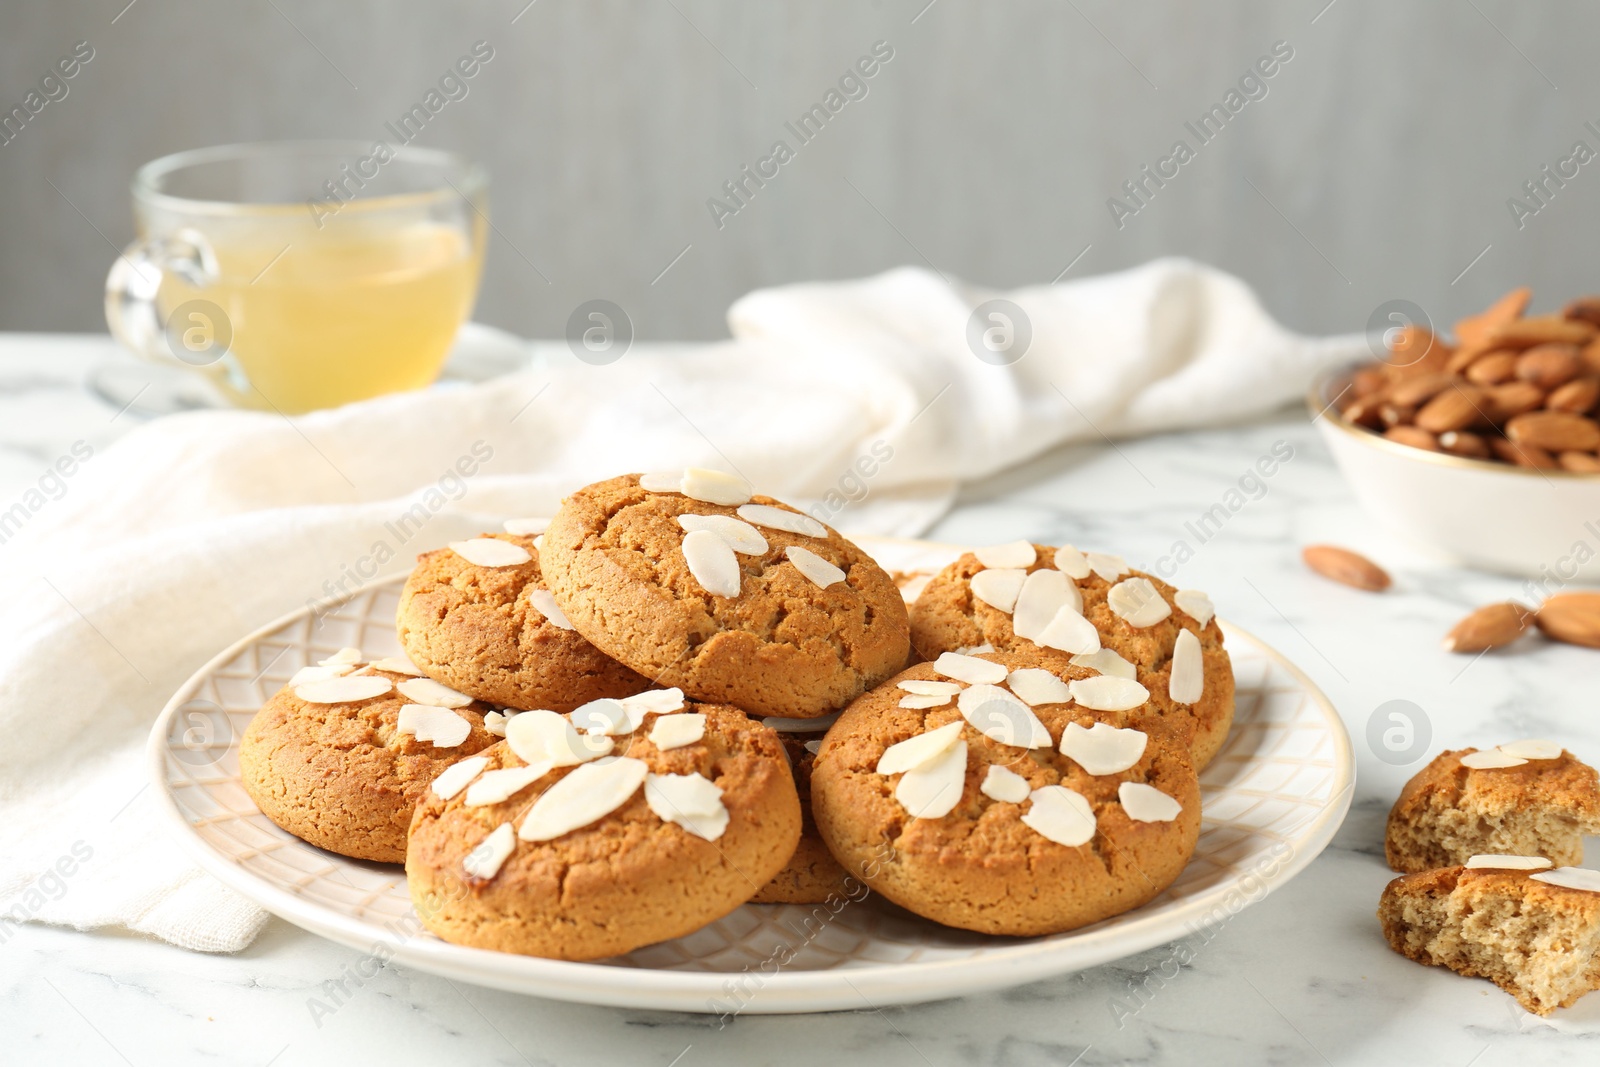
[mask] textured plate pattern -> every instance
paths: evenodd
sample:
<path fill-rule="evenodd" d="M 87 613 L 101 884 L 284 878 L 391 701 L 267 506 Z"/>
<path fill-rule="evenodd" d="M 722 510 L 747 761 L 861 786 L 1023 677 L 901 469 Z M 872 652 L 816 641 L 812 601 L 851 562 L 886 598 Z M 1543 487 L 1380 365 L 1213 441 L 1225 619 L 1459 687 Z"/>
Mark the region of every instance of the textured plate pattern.
<path fill-rule="evenodd" d="M 1237 719 L 1226 746 L 1202 777 L 1203 827 L 1195 857 L 1173 886 L 1146 906 L 1083 930 L 1042 939 L 1004 939 L 945 929 L 871 897 L 808 907 L 748 905 L 692 935 L 597 965 L 523 958 L 448 945 L 419 930 L 400 868 L 351 860 L 311 847 L 279 829 L 258 812 L 238 781 L 237 743 L 255 710 L 298 669 L 352 645 L 372 657 L 400 654 L 393 627 L 399 582 L 369 588 L 319 616 L 303 612 L 236 645 L 191 679 L 167 707 L 152 734 L 150 756 L 158 792 L 199 862 L 226 883 L 292 922 L 346 944 L 430 971 L 498 987 L 583 1002 L 715 1012 L 776 1012 L 853 1008 L 958 995 L 1087 967 L 1169 941 L 1250 905 L 1309 863 L 1333 835 L 1349 803 L 1354 771 L 1348 741 L 1335 711 L 1302 673 L 1249 635 L 1224 625 L 1237 683 Z M 887 568 L 910 573 L 938 568 L 960 550 L 926 543 L 862 540 Z"/>

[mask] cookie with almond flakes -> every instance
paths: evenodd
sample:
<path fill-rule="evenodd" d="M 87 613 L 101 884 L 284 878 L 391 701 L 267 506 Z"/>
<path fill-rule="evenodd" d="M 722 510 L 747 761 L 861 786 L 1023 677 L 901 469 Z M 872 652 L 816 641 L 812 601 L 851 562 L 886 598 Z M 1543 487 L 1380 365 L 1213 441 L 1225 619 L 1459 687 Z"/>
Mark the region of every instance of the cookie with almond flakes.
<path fill-rule="evenodd" d="M 650 681 L 609 657 L 577 633 L 553 599 L 542 575 L 537 538 L 498 532 L 421 554 L 403 589 L 396 617 L 397 636 L 410 659 L 431 678 L 485 702 L 517 709 L 543 708 L 565 712 L 596 698 L 625 696 L 648 689 Z"/>
<path fill-rule="evenodd" d="M 1211 601 L 1201 592 L 1177 589 L 1156 577 L 1131 569 L 1120 557 L 1020 541 L 965 553 L 924 585 L 910 611 L 912 641 L 922 659 L 931 659 L 943 652 L 985 645 L 1001 651 L 1016 649 L 1040 653 L 1057 662 L 1135 676 L 1151 693 L 1153 702 L 1192 720 L 1192 750 L 1197 768 L 1206 767 L 1225 743 L 1233 719 L 1235 680 Z"/>
<path fill-rule="evenodd" d="M 908 657 L 908 624 L 905 604 L 894 582 L 864 551 L 820 522 L 770 498 L 753 495 L 741 478 L 692 468 L 658 475 L 626 475 L 591 485 L 568 496 L 544 535 L 541 563 L 554 598 L 578 632 L 606 654 L 660 684 L 680 687 L 695 699 L 732 703 L 753 715 L 813 718 L 830 713 L 901 668 Z"/>

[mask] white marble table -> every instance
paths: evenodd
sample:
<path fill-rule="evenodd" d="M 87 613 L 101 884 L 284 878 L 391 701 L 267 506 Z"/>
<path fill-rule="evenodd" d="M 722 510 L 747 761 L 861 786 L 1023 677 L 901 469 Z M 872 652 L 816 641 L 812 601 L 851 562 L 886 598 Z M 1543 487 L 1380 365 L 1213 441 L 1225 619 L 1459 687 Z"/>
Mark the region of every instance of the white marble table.
<path fill-rule="evenodd" d="M 968 491 L 930 536 L 979 543 L 1022 537 L 1114 549 L 1148 568 L 1183 538 L 1196 552 L 1176 575 L 1182 585 L 1210 590 L 1222 614 L 1277 646 L 1316 679 L 1343 713 L 1359 758 L 1355 806 L 1332 847 L 1285 889 L 1188 942 L 1179 967 L 1172 945 L 1087 972 L 962 1000 L 821 1016 L 715 1018 L 575 1006 L 475 988 L 390 965 L 318 1026 L 307 1005 L 359 955 L 274 919 L 250 949 L 233 957 L 201 956 L 137 937 L 27 926 L 0 945 L 0 1063 L 92 1065 L 396 1063 L 745 1065 L 783 1062 L 996 1065 L 1143 1063 L 1429 1064 L 1594 1063 L 1600 1037 L 1600 994 L 1548 1024 L 1524 1013 L 1494 987 L 1405 961 L 1385 948 L 1373 912 L 1389 873 L 1381 860 L 1382 817 L 1410 768 L 1381 761 L 1365 742 L 1367 719 L 1386 700 L 1408 699 L 1425 712 L 1438 748 L 1547 735 L 1600 759 L 1600 717 L 1593 712 L 1597 653 L 1534 642 L 1474 661 L 1439 651 L 1439 636 L 1471 606 L 1517 594 L 1519 582 L 1448 568 L 1391 543 L 1360 513 L 1299 410 L 1243 427 L 1060 450 Z M 97 362 L 117 358 L 104 338 L 0 336 L 0 501 L 13 498 L 73 439 L 105 446 L 137 420 L 92 398 L 82 384 Z M 1328 540 L 1362 550 L 1392 569 L 1396 588 L 1378 597 L 1325 583 L 1299 565 L 1298 546 Z M 1280 440 L 1294 455 L 1211 539 L 1202 543 L 1187 527 Z"/>

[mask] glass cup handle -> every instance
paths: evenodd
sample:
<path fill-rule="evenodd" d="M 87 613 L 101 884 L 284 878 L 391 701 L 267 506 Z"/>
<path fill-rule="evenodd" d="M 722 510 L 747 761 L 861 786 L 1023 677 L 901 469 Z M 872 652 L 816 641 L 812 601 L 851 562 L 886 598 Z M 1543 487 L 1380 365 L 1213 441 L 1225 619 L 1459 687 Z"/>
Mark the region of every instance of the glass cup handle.
<path fill-rule="evenodd" d="M 209 321 L 203 344 L 190 345 L 186 339 L 179 345 L 171 344 L 156 303 L 164 271 L 170 271 L 197 290 L 215 282 L 220 272 L 211 246 L 199 232 L 185 228 L 164 236 L 135 239 L 114 262 L 106 280 L 105 315 L 112 334 L 129 350 L 146 359 L 170 365 L 175 358 L 195 368 L 210 365 L 225 351 L 232 332 L 225 322 Z M 174 329 L 184 330 L 186 322 L 173 322 Z M 219 316 L 221 310 L 208 302 L 203 302 Z M 182 318 L 183 306 L 176 310 L 174 318 Z M 230 335 L 226 340 L 216 336 L 222 330 Z"/>

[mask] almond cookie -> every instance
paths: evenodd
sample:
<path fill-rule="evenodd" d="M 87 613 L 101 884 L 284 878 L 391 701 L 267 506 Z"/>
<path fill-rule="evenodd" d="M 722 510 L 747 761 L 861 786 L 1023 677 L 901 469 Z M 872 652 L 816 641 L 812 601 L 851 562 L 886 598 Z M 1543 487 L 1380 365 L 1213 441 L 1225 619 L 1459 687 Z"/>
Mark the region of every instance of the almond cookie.
<path fill-rule="evenodd" d="M 1580 867 L 1553 867 L 1547 858 L 1521 855 L 1479 855 L 1464 864 L 1405 875 L 1390 882 L 1383 892 L 1378 913 L 1384 936 L 1394 951 L 1424 964 L 1446 967 L 1466 976 L 1487 978 L 1510 994 L 1528 1011 L 1543 1015 L 1571 1004 L 1600 985 L 1600 872 Z"/>
<path fill-rule="evenodd" d="M 1208 765 L 1225 742 L 1234 714 L 1234 677 L 1209 597 L 1197 591 L 1177 590 L 1160 579 L 1129 568 L 1121 557 L 1020 541 L 969 552 L 940 572 L 923 589 L 910 611 L 913 644 L 922 658 L 973 647 L 1041 652 L 1059 662 L 1138 679 L 1168 713 L 1192 719 L 1190 747 L 1198 770 Z"/>
<path fill-rule="evenodd" d="M 1463 864 L 1472 854 L 1512 854 L 1544 856 L 1559 866 L 1582 863 L 1584 834 L 1600 834 L 1600 780 L 1594 770 L 1551 741 L 1526 740 L 1483 751 L 1469 748 L 1441 753 L 1407 783 L 1389 814 L 1385 839 L 1386 858 L 1392 870 L 1414 872 Z"/>
<path fill-rule="evenodd" d="M 517 709 L 545 708 L 565 712 L 597 698 L 625 696 L 649 688 L 649 681 L 604 654 L 577 633 L 553 599 L 542 576 L 536 537 L 494 533 L 422 554 L 402 593 L 396 619 L 398 638 L 412 661 L 430 677 L 482 701 Z"/>
<path fill-rule="evenodd" d="M 1030 936 L 1066 931 L 1116 915 L 1154 898 L 1177 877 L 1194 851 L 1200 826 L 1200 789 L 1188 750 L 1161 726 L 1159 716 L 1139 714 L 1146 696 L 1140 684 L 1024 652 L 949 654 L 911 668 L 849 705 L 823 742 L 812 772 L 812 803 L 818 829 L 843 868 L 906 909 L 943 924 L 990 934 Z"/>
<path fill-rule="evenodd" d="M 405 859 L 407 830 L 418 798 L 444 769 L 496 742 L 483 724 L 488 708 L 419 674 L 404 660 L 380 660 L 364 666 L 356 649 L 348 649 L 320 665 L 304 668 L 253 717 L 242 738 L 239 755 L 242 786 L 264 814 L 278 826 L 315 846 L 358 859 L 397 863 Z"/>
<path fill-rule="evenodd" d="M 731 706 L 693 703 L 675 688 L 589 704 L 565 717 L 542 709 L 514 714 L 506 724 L 506 740 L 439 778 L 416 808 L 405 866 L 414 907 L 426 927 L 447 941 L 470 946 L 566 960 L 599 959 L 693 932 L 742 905 L 785 865 L 800 835 L 800 811 L 793 781 L 777 735 Z"/>
<path fill-rule="evenodd" d="M 544 536 L 542 560 L 551 591 L 577 631 L 607 654 L 638 672 L 699 699 L 731 703 L 754 715 L 811 718 L 829 713 L 904 666 L 909 649 L 906 605 L 890 577 L 863 551 L 821 523 L 770 498 L 753 496 L 742 480 L 718 472 L 691 470 L 664 475 L 628 475 L 591 485 L 568 497 Z"/>
<path fill-rule="evenodd" d="M 815 720 L 769 719 L 763 722 L 776 731 L 789 759 L 800 801 L 802 820 L 801 837 L 787 865 L 751 899 L 751 903 L 821 904 L 845 898 L 858 899 L 865 888 L 845 872 L 830 852 L 817 829 L 811 810 L 810 793 L 811 770 L 825 733 L 836 717 Z"/>

